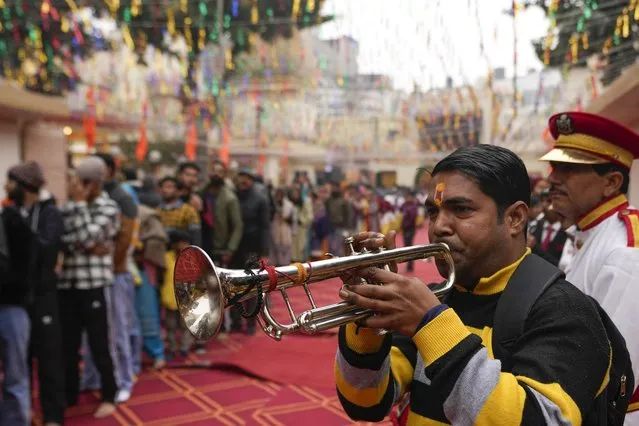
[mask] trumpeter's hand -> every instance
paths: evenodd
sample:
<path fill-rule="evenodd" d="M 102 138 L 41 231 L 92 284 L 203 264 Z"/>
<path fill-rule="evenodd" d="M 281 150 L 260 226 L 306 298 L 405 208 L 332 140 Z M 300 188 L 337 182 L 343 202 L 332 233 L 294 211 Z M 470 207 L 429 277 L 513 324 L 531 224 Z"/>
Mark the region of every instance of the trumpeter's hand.
<path fill-rule="evenodd" d="M 440 304 L 439 300 L 429 288 L 419 279 L 405 277 L 396 273 L 377 268 L 367 268 L 358 272 L 356 276 L 382 285 L 344 285 L 340 291 L 340 296 L 343 300 L 373 311 L 377 314 L 362 321 L 362 325 L 369 328 L 390 330 L 398 332 L 409 337 L 414 335 L 423 318 L 429 310 Z"/>

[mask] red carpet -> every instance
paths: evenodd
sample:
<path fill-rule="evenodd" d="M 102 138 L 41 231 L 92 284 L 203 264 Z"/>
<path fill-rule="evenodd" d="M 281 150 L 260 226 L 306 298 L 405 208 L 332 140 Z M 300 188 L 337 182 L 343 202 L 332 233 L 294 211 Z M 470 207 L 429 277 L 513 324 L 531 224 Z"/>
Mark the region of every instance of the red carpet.
<path fill-rule="evenodd" d="M 68 410 L 65 425 L 191 425 L 301 425 L 336 426 L 362 424 L 351 421 L 341 408 L 334 389 L 333 364 L 337 344 L 334 332 L 316 336 L 285 336 L 281 342 L 273 341 L 259 330 L 255 337 L 234 334 L 224 341 L 213 339 L 209 342 L 207 355 L 200 357 L 191 354 L 189 359 L 171 363 L 170 367 L 160 372 L 145 371 L 135 386 L 132 399 L 119 407 L 114 417 L 97 421 L 90 416 L 97 406 L 96 394 L 89 393 L 82 395 L 80 405 Z M 317 305 L 339 302 L 337 292 L 340 284 L 337 280 L 311 285 Z M 438 280 L 438 276 L 432 263 L 418 262 L 415 266 L 417 276 L 426 282 Z M 300 312 L 309 307 L 305 294 L 300 290 L 289 292 L 293 305 Z M 282 322 L 289 318 L 278 293 L 273 298 L 274 312 Z M 424 231 L 418 235 L 416 243 L 425 243 L 426 237 Z M 400 264 L 400 273 L 406 269 Z"/>

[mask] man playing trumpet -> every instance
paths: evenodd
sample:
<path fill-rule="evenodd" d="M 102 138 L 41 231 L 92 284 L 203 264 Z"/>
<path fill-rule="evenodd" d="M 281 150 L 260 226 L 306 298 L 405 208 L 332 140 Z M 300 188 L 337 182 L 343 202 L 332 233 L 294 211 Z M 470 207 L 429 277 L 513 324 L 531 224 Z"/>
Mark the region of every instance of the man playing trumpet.
<path fill-rule="evenodd" d="M 601 424 L 606 415 L 606 388 L 611 351 L 604 326 L 595 305 L 575 287 L 560 277 L 540 295 L 528 313 L 522 333 L 512 345 L 509 359 L 495 359 L 493 348 L 493 321 L 499 299 L 519 266 L 531 255 L 526 246 L 526 231 L 530 198 L 529 178 L 523 162 L 512 152 L 496 146 L 482 145 L 458 150 L 437 164 L 432 173 L 426 205 L 430 219 L 429 238 L 431 243 L 446 243 L 450 248 L 456 267 L 456 285 L 443 304 L 419 279 L 398 275 L 393 264 L 390 271 L 374 268 L 359 271 L 357 276 L 382 285 L 349 285 L 349 279 L 340 291 L 340 298 L 377 313 L 357 325 L 353 323 L 340 327 L 335 373 L 339 400 L 349 416 L 355 420 L 380 421 L 391 412 L 392 406 L 405 398 L 409 403 L 399 418 L 411 425 L 451 424 L 460 425 L 483 424 L 515 425 L 524 424 Z M 394 248 L 394 234 L 361 233 L 355 237 L 356 249 Z M 446 265 L 438 259 L 437 266 L 443 276 L 447 276 Z M 392 332 L 381 336 L 376 329 L 386 329 Z"/>

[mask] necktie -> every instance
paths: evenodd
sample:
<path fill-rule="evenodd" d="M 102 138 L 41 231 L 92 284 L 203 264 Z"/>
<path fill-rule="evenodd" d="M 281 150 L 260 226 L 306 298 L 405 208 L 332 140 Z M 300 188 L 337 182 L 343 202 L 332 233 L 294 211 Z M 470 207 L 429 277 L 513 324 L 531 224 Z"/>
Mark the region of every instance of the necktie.
<path fill-rule="evenodd" d="M 542 250 L 546 253 L 549 249 L 550 243 L 551 243 L 553 230 L 551 226 L 547 225 L 545 228 L 546 232 L 546 235 L 542 243 Z"/>

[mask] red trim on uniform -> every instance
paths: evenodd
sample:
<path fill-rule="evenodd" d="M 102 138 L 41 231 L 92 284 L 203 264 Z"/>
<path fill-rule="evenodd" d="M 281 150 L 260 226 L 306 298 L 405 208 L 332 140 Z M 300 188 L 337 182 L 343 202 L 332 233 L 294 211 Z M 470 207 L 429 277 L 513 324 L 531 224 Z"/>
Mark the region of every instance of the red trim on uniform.
<path fill-rule="evenodd" d="M 625 205 L 619 206 L 619 207 L 608 212 L 601 216 L 590 224 L 582 229 L 582 231 L 584 231 L 592 228 L 599 224 L 619 211 L 619 209 L 622 209 L 628 206 L 627 202 Z"/>
<path fill-rule="evenodd" d="M 626 209 L 629 205 L 627 198 L 623 195 L 620 195 L 604 200 L 588 212 L 576 220 L 578 228 L 583 231 L 590 229 L 594 227 L 603 221 L 621 210 Z"/>
<path fill-rule="evenodd" d="M 639 210 L 633 209 L 624 209 L 618 212 L 618 216 L 623 220 L 626 227 L 627 235 L 627 246 L 634 248 L 639 248 Z"/>
<path fill-rule="evenodd" d="M 631 412 L 638 411 L 639 409 L 639 388 L 638 386 L 634 393 L 629 402 L 629 406 L 627 412 Z"/>

